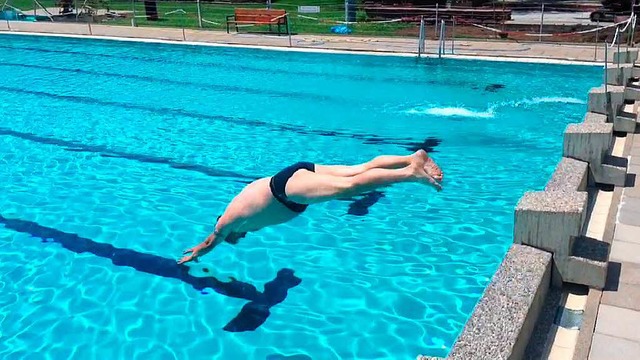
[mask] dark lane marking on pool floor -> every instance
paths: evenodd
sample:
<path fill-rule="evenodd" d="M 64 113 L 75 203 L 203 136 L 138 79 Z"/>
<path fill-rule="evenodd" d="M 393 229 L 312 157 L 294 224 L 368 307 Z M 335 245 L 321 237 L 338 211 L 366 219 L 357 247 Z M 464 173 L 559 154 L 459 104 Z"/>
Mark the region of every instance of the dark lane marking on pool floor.
<path fill-rule="evenodd" d="M 293 270 L 285 268 L 278 271 L 276 277 L 264 285 L 264 291 L 260 293 L 254 285 L 231 278 L 230 282 L 223 282 L 212 276 L 202 277 L 196 277 L 189 274 L 189 267 L 183 264 L 177 264 L 176 260 L 124 248 L 118 248 L 108 244 L 98 242 L 75 234 L 44 226 L 38 223 L 26 220 L 6 218 L 0 214 L 0 222 L 5 228 L 41 239 L 43 243 L 58 243 L 64 248 L 78 254 L 88 253 L 111 260 L 115 266 L 130 267 L 141 272 L 166 278 L 172 278 L 182 281 L 205 294 L 205 289 L 210 288 L 220 294 L 230 297 L 248 300 L 241 310 L 223 329 L 230 332 L 253 331 L 263 324 L 270 315 L 270 308 L 282 302 L 286 299 L 289 290 L 300 284 L 302 280 L 295 275 Z"/>
<path fill-rule="evenodd" d="M 119 158 L 146 163 L 157 164 L 163 164 L 175 169 L 193 171 L 198 172 L 213 177 L 225 177 L 238 179 L 250 182 L 258 178 L 230 171 L 218 169 L 206 166 L 178 162 L 170 158 L 153 156 L 125 152 L 109 149 L 108 147 L 99 145 L 87 145 L 79 142 L 63 140 L 54 138 L 44 137 L 29 133 L 20 132 L 0 127 L 0 136 L 10 136 L 42 144 L 59 146 L 67 151 L 76 152 L 87 152 L 99 154 L 100 156 L 110 158 Z"/>
<path fill-rule="evenodd" d="M 194 87 L 203 90 L 217 92 L 221 92 L 225 91 L 237 93 L 244 93 L 254 95 L 268 96 L 284 98 L 294 98 L 307 99 L 317 101 L 324 101 L 343 102 L 345 98 L 332 97 L 328 95 L 324 95 L 300 92 L 299 91 L 293 92 L 280 91 L 272 89 L 262 89 L 217 83 L 209 83 L 205 84 L 196 82 L 179 80 L 132 74 L 108 73 L 110 72 L 88 70 L 79 68 L 59 68 L 50 66 L 38 65 L 29 65 L 14 63 L 8 63 L 0 63 L 0 67 L 17 67 L 31 69 L 36 69 L 69 73 L 108 77 L 129 80 L 135 80 L 153 83 L 158 83 Z"/>
<path fill-rule="evenodd" d="M 161 107 L 155 107 L 105 100 L 89 97 L 74 95 L 65 95 L 55 94 L 44 91 L 30 90 L 10 87 L 0 85 L 0 91 L 2 91 L 46 97 L 67 101 L 74 103 L 80 103 L 94 105 L 98 104 L 104 106 L 139 110 L 151 113 L 163 115 L 170 114 L 183 117 L 188 117 L 194 119 L 220 121 L 239 125 L 263 127 L 275 131 L 288 133 L 293 132 L 302 135 L 313 135 L 327 137 L 335 137 L 355 139 L 361 141 L 365 144 L 396 145 L 409 150 L 415 147 L 417 143 L 412 138 L 387 138 L 371 134 L 367 134 L 349 133 L 340 131 L 326 130 L 318 130 L 308 129 L 302 126 L 271 123 L 264 121 L 220 115 L 210 115 L 192 112 L 180 109 Z"/>
<path fill-rule="evenodd" d="M 295 70 L 290 66 L 276 69 L 270 69 L 244 65 L 239 64 L 235 62 L 231 65 L 220 63 L 200 62 L 196 63 L 166 59 L 164 58 L 160 59 L 151 57 L 124 55 L 90 53 L 62 50 L 55 50 L 43 48 L 18 47 L 0 45 L 0 49 L 20 51 L 31 51 L 45 53 L 55 53 L 71 55 L 79 55 L 95 57 L 102 57 L 111 59 L 128 60 L 166 64 L 193 66 L 208 68 L 221 68 L 233 71 L 246 71 L 257 72 L 267 74 L 273 74 L 274 71 L 285 72 L 289 75 L 296 76 L 300 76 L 319 77 L 331 79 L 346 79 L 354 81 L 375 82 L 392 82 L 422 86 L 427 85 L 441 85 L 445 82 L 429 79 L 401 78 L 397 77 L 381 78 L 377 78 L 361 75 L 339 74 L 331 74 L 323 72 L 314 72 Z M 462 81 L 454 79 L 448 79 L 446 82 L 447 86 L 472 87 L 475 83 L 469 81 Z M 384 64 L 379 67 L 387 68 L 388 64 Z M 223 53 L 214 53 L 215 57 Z M 412 64 L 409 68 L 414 68 Z"/>

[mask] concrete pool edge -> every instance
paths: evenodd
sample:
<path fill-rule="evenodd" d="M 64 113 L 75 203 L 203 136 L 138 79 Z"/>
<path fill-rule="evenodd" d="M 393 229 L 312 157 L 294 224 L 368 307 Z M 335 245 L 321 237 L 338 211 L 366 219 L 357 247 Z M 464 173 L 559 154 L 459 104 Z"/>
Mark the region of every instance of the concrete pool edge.
<path fill-rule="evenodd" d="M 552 254 L 526 245 L 513 244 L 509 250 L 455 343 L 446 359 L 494 359 L 521 358 L 525 351 L 529 338 L 528 334 L 532 332 L 542 308 L 551 284 Z M 440 358 L 424 356 L 423 360 L 434 360 Z"/>
<path fill-rule="evenodd" d="M 120 41 L 129 41 L 199 46 L 248 48 L 275 51 L 285 51 L 315 53 L 324 53 L 408 57 L 417 57 L 417 53 L 405 46 L 403 51 L 393 49 L 393 44 L 388 44 L 375 48 L 359 48 L 355 45 L 351 46 L 349 44 L 332 48 L 326 47 L 290 46 L 283 44 L 251 44 L 257 37 L 226 37 L 216 31 L 166 28 L 146 28 L 106 25 L 92 25 L 73 23 L 39 23 L 7 21 L 0 23 L 0 34 L 6 34 L 48 36 L 72 38 L 84 38 Z M 603 62 L 584 59 L 570 58 L 552 58 L 542 53 L 535 56 L 522 56 L 517 54 L 518 50 L 513 50 L 511 55 L 486 55 L 478 53 L 466 54 L 444 54 L 442 59 L 469 60 L 567 65 L 596 66 L 601 66 Z M 427 53 L 422 56 L 428 58 L 439 58 L 436 54 Z M 398 39 L 399 42 L 405 43 L 407 39 Z M 566 45 L 570 49 L 576 45 Z"/>

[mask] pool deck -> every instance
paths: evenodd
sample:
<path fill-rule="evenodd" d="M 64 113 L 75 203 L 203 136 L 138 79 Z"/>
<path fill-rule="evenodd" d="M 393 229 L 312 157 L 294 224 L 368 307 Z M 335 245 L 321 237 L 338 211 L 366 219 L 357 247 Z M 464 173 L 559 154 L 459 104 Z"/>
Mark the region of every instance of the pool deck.
<path fill-rule="evenodd" d="M 55 23 L 9 22 L 0 22 L 0 32 L 57 34 L 66 35 L 139 39 L 194 43 L 232 45 L 256 47 L 285 48 L 289 50 L 301 50 L 308 51 L 321 50 L 359 52 L 367 52 L 379 54 L 399 54 L 416 56 L 417 52 L 417 39 L 407 38 L 384 38 L 326 35 L 302 35 L 286 36 L 243 34 L 230 34 L 220 31 L 167 28 L 119 26 L 77 23 Z M 540 42 L 491 41 L 465 40 L 456 40 L 453 44 L 455 57 L 474 57 L 497 58 L 504 60 L 539 62 L 565 61 L 586 63 L 601 62 L 604 58 L 604 49 L 602 44 L 597 48 L 592 44 L 585 45 L 573 44 L 555 44 Z M 437 52 L 437 41 L 426 41 L 426 56 L 435 56 Z M 451 56 L 452 41 L 447 41 L 445 56 Z"/>
<path fill-rule="evenodd" d="M 640 172 L 640 130 L 634 134 L 630 134 L 629 165 L 628 172 L 630 176 L 629 183 L 634 185 L 623 189 L 620 203 L 615 223 L 615 230 L 611 247 L 609 272 L 606 286 L 602 292 L 594 291 L 593 297 L 599 300 L 598 309 L 589 315 L 595 317 L 595 324 L 590 344 L 582 344 L 582 354 L 578 351 L 573 359 L 604 360 L 627 359 L 640 359 L 640 333 L 636 325 L 640 322 L 640 180 L 638 176 Z"/>

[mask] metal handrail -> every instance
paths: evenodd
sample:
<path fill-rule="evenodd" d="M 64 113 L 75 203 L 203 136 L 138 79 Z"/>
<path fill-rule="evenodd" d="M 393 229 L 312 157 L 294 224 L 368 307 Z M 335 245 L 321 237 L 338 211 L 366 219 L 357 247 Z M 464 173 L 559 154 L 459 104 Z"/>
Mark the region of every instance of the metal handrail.
<path fill-rule="evenodd" d="M 445 37 L 445 21 L 441 20 L 440 32 L 439 36 L 438 49 L 438 56 L 440 59 L 442 55 L 445 49 L 444 50 L 445 43 L 444 45 Z"/>
<path fill-rule="evenodd" d="M 423 51 L 424 51 L 425 33 L 425 27 L 424 16 L 421 16 L 419 32 L 418 47 L 418 58 L 420 58 Z"/>

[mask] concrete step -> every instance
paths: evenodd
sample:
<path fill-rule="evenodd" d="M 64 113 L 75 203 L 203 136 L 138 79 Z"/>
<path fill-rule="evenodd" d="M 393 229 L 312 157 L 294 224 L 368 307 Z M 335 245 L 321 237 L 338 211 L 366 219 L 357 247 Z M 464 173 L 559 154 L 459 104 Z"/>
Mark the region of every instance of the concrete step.
<path fill-rule="evenodd" d="M 636 102 L 634 102 L 629 104 L 625 103 L 620 109 L 614 121 L 614 125 L 613 130 L 622 132 L 631 133 L 635 132 L 636 125 L 638 121 L 637 106 Z"/>
<path fill-rule="evenodd" d="M 583 122 L 588 123 L 592 123 L 603 124 L 607 122 L 607 116 L 605 115 L 592 112 L 587 112 L 583 118 Z"/>
<path fill-rule="evenodd" d="M 605 284 L 607 273 L 610 245 L 603 241 L 586 237 L 577 237 L 572 244 L 572 255 L 564 259 L 558 259 L 556 260 L 560 274 L 564 282 L 580 284 L 599 289 L 603 289 Z"/>
<path fill-rule="evenodd" d="M 619 114 L 614 121 L 614 128 L 613 126 L 614 131 L 621 132 L 630 133 L 634 133 L 637 123 L 638 123 L 637 118 L 626 117 Z"/>
<path fill-rule="evenodd" d="M 604 160 L 600 168 L 594 171 L 594 177 L 596 182 L 603 184 L 608 184 L 618 186 L 625 186 L 627 173 L 627 166 L 619 164 L 618 158 L 619 159 L 625 160 L 624 159 L 610 156 L 605 156 Z"/>
<path fill-rule="evenodd" d="M 640 100 L 640 85 L 636 82 L 634 82 L 625 87 L 624 94 L 624 99 L 627 100 L 633 100 L 635 101 Z"/>
<path fill-rule="evenodd" d="M 621 114 L 629 114 L 635 117 L 637 106 L 635 101 L 630 103 L 625 103 L 621 106 L 620 111 Z"/>
<path fill-rule="evenodd" d="M 636 89 L 623 86 L 618 86 L 610 85 L 606 86 L 602 85 L 602 86 L 591 88 L 588 96 L 588 111 L 600 114 L 607 115 L 611 120 L 617 112 L 618 107 L 623 103 L 627 95 L 631 98 L 636 97 L 640 99 L 640 87 Z M 636 90 L 637 94 L 632 90 Z"/>

